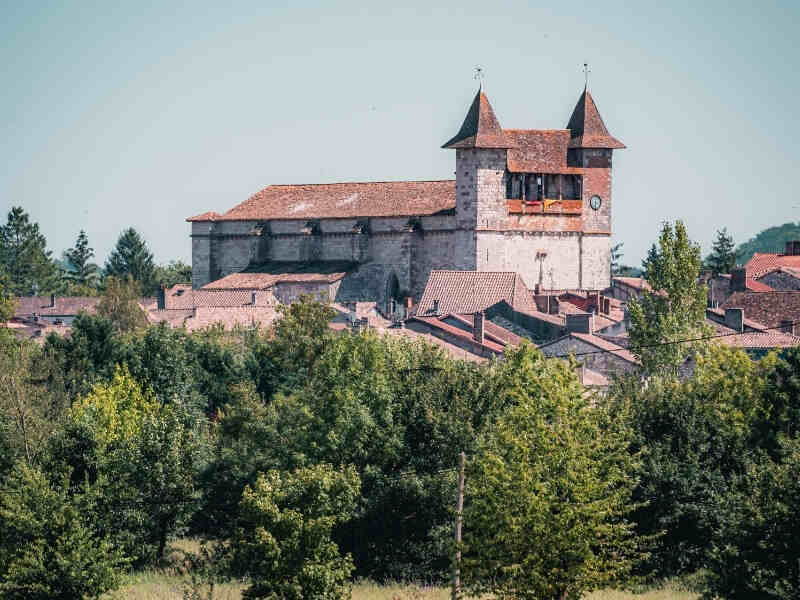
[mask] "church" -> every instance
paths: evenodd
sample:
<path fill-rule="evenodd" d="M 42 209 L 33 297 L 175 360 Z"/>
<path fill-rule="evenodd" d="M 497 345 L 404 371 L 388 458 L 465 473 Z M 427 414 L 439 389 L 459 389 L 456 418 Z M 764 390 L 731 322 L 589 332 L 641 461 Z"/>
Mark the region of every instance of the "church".
<path fill-rule="evenodd" d="M 237 289 L 237 281 L 246 279 L 249 288 L 260 282 L 324 285 L 332 302 L 375 301 L 386 306 L 393 300 L 417 303 L 432 270 L 517 272 L 529 288 L 543 290 L 602 290 L 610 286 L 610 249 L 612 194 L 611 175 L 613 150 L 626 147 L 609 133 L 587 88 L 583 89 L 565 129 L 539 130 L 502 128 L 482 87 L 477 92 L 458 133 L 441 147 L 455 152 L 456 180 L 375 182 L 269 186 L 224 213 L 208 212 L 186 219 L 191 223 L 193 288 Z"/>

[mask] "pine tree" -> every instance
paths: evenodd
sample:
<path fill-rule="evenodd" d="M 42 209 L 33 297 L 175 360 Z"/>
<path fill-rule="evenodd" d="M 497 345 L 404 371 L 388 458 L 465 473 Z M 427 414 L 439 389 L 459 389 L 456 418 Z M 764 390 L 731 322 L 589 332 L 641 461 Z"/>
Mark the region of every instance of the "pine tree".
<path fill-rule="evenodd" d="M 153 284 L 154 268 L 153 256 L 144 240 L 136 230 L 131 227 L 122 232 L 105 265 L 105 273 L 123 280 L 129 276 L 140 284 L 143 295 L 150 292 Z"/>
<path fill-rule="evenodd" d="M 72 269 L 66 276 L 69 281 L 84 286 L 93 286 L 97 284 L 99 277 L 99 270 L 98 266 L 90 261 L 94 256 L 94 250 L 88 244 L 88 240 L 85 231 L 81 230 L 79 234 L 74 247 L 65 251 L 64 255 L 69 264 Z"/>
<path fill-rule="evenodd" d="M 9 290 L 12 295 L 21 296 L 54 291 L 58 284 L 58 269 L 46 247 L 46 238 L 40 233 L 38 224 L 30 222 L 29 215 L 20 207 L 13 207 L 8 214 L 7 223 L 0 228 L 0 270 L 5 272 L 9 280 Z"/>
<path fill-rule="evenodd" d="M 735 245 L 732 236 L 728 234 L 727 229 L 725 228 L 716 232 L 716 238 L 712 246 L 711 254 L 707 257 L 706 262 L 711 269 L 714 276 L 723 273 L 730 273 L 736 263 L 736 258 Z"/>

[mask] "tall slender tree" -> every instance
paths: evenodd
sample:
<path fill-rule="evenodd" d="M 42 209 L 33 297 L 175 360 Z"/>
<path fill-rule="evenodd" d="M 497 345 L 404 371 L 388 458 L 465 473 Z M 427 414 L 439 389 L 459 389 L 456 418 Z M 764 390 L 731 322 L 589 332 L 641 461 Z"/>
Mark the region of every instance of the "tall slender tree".
<path fill-rule="evenodd" d="M 706 262 L 715 276 L 722 273 L 730 273 L 736 263 L 736 254 L 734 241 L 732 236 L 728 233 L 726 228 L 717 231 L 710 255 L 707 257 Z"/>
<path fill-rule="evenodd" d="M 701 258 L 699 246 L 689 239 L 685 226 L 682 221 L 676 221 L 674 225 L 664 222 L 658 242 L 653 245 L 643 263 L 644 276 L 651 289 L 644 292 L 641 298 L 630 301 L 629 308 L 631 321 L 630 336 L 631 349 L 640 359 L 646 372 L 650 374 L 674 374 L 693 349 L 691 345 L 682 341 L 702 336 L 705 331 L 706 290 L 698 281 Z"/>
<path fill-rule="evenodd" d="M 146 242 L 134 228 L 127 228 L 121 234 L 105 265 L 105 273 L 123 280 L 129 276 L 140 284 L 143 294 L 150 293 L 153 285 L 154 268 L 153 256 L 148 247 Z"/>
<path fill-rule="evenodd" d="M 90 261 L 94 256 L 94 252 L 93 248 L 89 247 L 88 238 L 84 230 L 80 230 L 79 234 L 74 247 L 69 249 L 64 252 L 64 256 L 68 262 L 71 269 L 66 276 L 69 281 L 84 286 L 92 286 L 96 285 L 99 279 L 99 270 L 98 266 Z"/>
<path fill-rule="evenodd" d="M 610 263 L 611 275 L 612 277 L 619 274 L 621 268 L 620 261 L 624 254 L 622 247 L 625 243 L 621 242 L 611 247 L 611 258 Z"/>
<path fill-rule="evenodd" d="M 12 295 L 20 296 L 52 291 L 56 289 L 58 282 L 58 269 L 51 256 L 51 252 L 46 249 L 46 240 L 37 223 L 31 222 L 28 214 L 20 207 L 14 207 L 8 212 L 7 223 L 0 227 L 0 269 L 8 275 L 8 286 Z"/>

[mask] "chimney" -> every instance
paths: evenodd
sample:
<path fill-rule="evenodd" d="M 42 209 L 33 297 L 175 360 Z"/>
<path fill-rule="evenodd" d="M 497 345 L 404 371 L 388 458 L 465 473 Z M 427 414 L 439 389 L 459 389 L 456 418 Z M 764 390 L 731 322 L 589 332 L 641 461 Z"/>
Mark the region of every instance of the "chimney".
<path fill-rule="evenodd" d="M 745 268 L 737 268 L 731 270 L 730 288 L 730 292 L 745 291 L 746 289 L 746 272 Z"/>
<path fill-rule="evenodd" d="M 157 292 L 157 310 L 164 310 L 165 308 L 166 299 L 165 286 L 160 286 Z"/>
<path fill-rule="evenodd" d="M 785 245 L 785 255 L 795 256 L 796 255 L 800 255 L 800 240 L 794 240 L 790 241 L 787 241 Z"/>
<path fill-rule="evenodd" d="M 438 299 L 434 299 L 433 302 L 433 313 L 438 315 L 439 313 L 439 301 Z"/>
<path fill-rule="evenodd" d="M 568 333 L 580 333 L 591 334 L 593 330 L 593 315 L 589 313 L 566 314 L 566 327 Z"/>
<path fill-rule="evenodd" d="M 55 307 L 55 294 L 51 294 L 50 297 L 50 307 L 53 308 Z"/>
<path fill-rule="evenodd" d="M 743 309 L 739 308 L 725 308 L 725 325 L 730 328 L 738 332 L 743 332 Z"/>
<path fill-rule="evenodd" d="M 251 294 L 251 302 L 253 306 L 256 306 L 257 304 L 257 294 L 254 290 Z"/>
<path fill-rule="evenodd" d="M 781 322 L 780 330 L 785 333 L 792 335 L 795 335 L 795 326 L 794 322 L 790 319 L 782 319 Z"/>
<path fill-rule="evenodd" d="M 485 316 L 483 312 L 474 312 L 473 331 L 473 336 L 475 340 L 479 343 L 483 344 L 485 341 Z"/>

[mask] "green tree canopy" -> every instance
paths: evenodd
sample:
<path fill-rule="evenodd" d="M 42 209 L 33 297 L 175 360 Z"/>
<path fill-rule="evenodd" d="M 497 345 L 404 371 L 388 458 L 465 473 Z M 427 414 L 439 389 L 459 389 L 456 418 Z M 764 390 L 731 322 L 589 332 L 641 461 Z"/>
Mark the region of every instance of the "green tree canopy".
<path fill-rule="evenodd" d="M 716 237 L 713 243 L 711 252 L 705 262 L 715 276 L 722 273 L 730 273 L 736 263 L 736 258 L 735 245 L 732 236 L 728 234 L 727 229 L 725 228 L 716 232 Z"/>
<path fill-rule="evenodd" d="M 507 361 L 531 384 L 510 390 L 517 402 L 482 437 L 467 470 L 464 521 L 465 530 L 463 576 L 468 591 L 477 595 L 489 594 L 498 599 L 578 599 L 586 591 L 606 586 L 627 576 L 639 554 L 632 524 L 625 519 L 634 508 L 630 497 L 636 480 L 636 464 L 629 450 L 630 437 L 627 428 L 604 411 L 592 407 L 570 364 L 546 359 L 527 343 L 508 354 Z"/>
<path fill-rule="evenodd" d="M 91 287 L 96 287 L 99 282 L 99 267 L 90 261 L 94 256 L 94 250 L 89 245 L 88 238 L 85 231 L 81 230 L 76 241 L 75 246 L 65 251 L 64 256 L 67 260 L 69 269 L 66 276 L 69 281 L 80 286 Z"/>
<path fill-rule="evenodd" d="M 124 560 L 103 529 L 96 525 L 94 517 L 98 495 L 98 488 L 86 485 L 76 494 L 71 494 L 67 485 L 53 485 L 43 473 L 34 468 L 18 465 L 11 473 L 0 493 L 0 597 L 12 600 L 59 600 L 96 599 L 119 585 Z"/>
<path fill-rule="evenodd" d="M 129 276 L 121 279 L 111 275 L 104 280 L 105 289 L 97 306 L 97 314 L 110 320 L 116 330 L 124 332 L 133 331 L 145 327 L 148 323 L 147 317 L 139 302 L 141 298 L 140 293 L 141 285 Z"/>
<path fill-rule="evenodd" d="M 680 220 L 673 225 L 664 222 L 657 244 L 652 246 L 644 263 L 644 277 L 653 289 L 645 291 L 640 299 L 634 299 L 629 302 L 630 320 L 630 343 L 632 352 L 641 360 L 645 371 L 650 374 L 663 373 L 677 373 L 680 366 L 691 352 L 702 344 L 675 343 L 680 341 L 700 337 L 707 332 L 705 326 L 706 291 L 698 281 L 701 262 L 699 246 L 689 239 L 685 226 Z"/>
<path fill-rule="evenodd" d="M 181 261 L 172 261 L 166 265 L 159 265 L 154 268 L 153 277 L 154 287 L 154 291 L 161 287 L 171 287 L 180 283 L 191 283 L 192 279 L 192 267 Z"/>
<path fill-rule="evenodd" d="M 154 265 L 153 256 L 145 241 L 135 229 L 129 227 L 121 233 L 115 246 L 105 264 L 105 273 L 123 280 L 128 276 L 140 284 L 140 295 L 151 293 L 153 288 Z"/>
<path fill-rule="evenodd" d="M 342 556 L 331 538 L 333 527 L 351 517 L 359 495 L 360 478 L 352 467 L 336 470 L 331 465 L 322 464 L 286 473 L 273 470 L 259 477 L 253 487 L 247 487 L 242 497 L 239 526 L 233 541 L 234 563 L 242 573 L 250 576 L 251 584 L 242 595 L 246 598 L 280 598 L 284 600 L 344 600 L 350 597 L 350 575 L 354 566 L 349 555 Z"/>
<path fill-rule="evenodd" d="M 781 253 L 784 251 L 786 242 L 800 239 L 800 223 L 787 222 L 779 226 L 770 227 L 761 231 L 752 238 L 738 246 L 736 250 L 736 254 L 739 264 L 745 264 L 752 256 L 755 252 L 768 253 Z"/>
<path fill-rule="evenodd" d="M 20 207 L 14 207 L 8 212 L 7 223 L 0 227 L 0 271 L 5 272 L 8 278 L 8 287 L 12 295 L 22 296 L 55 291 L 59 282 L 58 269 L 51 256 L 51 252 L 46 249 L 46 239 L 40 232 L 38 224 L 31 222 L 28 214 Z"/>

